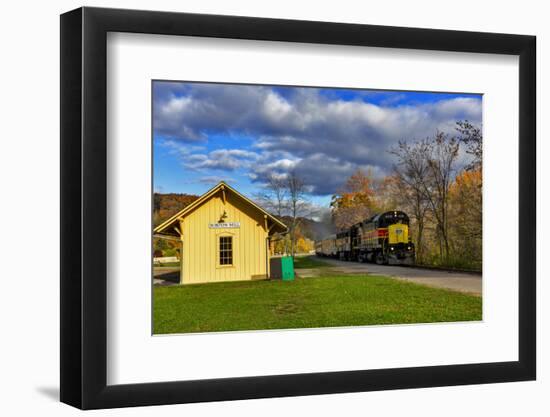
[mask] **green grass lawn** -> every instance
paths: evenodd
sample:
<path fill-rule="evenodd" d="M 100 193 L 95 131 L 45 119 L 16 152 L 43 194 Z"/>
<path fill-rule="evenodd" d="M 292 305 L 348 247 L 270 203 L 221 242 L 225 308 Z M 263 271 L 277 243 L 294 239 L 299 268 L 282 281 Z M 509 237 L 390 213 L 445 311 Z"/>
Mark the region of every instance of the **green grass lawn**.
<path fill-rule="evenodd" d="M 317 268 L 321 267 L 330 266 L 329 264 L 312 256 L 304 256 L 298 257 L 298 256 L 294 258 L 294 269 L 306 269 Z"/>
<path fill-rule="evenodd" d="M 247 330 L 306 328 L 367 325 L 464 321 L 477 321 L 482 319 L 482 301 L 480 297 L 420 285 L 384 277 L 355 275 L 351 276 L 328 276 L 300 279 L 293 281 L 249 281 L 165 287 L 154 287 L 154 334 Z"/>

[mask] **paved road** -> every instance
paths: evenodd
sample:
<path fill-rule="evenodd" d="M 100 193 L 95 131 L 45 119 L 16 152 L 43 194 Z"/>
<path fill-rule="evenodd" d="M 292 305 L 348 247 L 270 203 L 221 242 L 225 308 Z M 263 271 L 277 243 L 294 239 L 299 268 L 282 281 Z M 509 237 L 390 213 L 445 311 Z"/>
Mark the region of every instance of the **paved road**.
<path fill-rule="evenodd" d="M 325 262 L 331 264 L 334 272 L 339 272 L 351 274 L 362 274 L 366 273 L 384 275 L 403 280 L 413 282 L 430 286 L 443 288 L 480 295 L 482 294 L 482 275 L 476 274 L 457 272 L 451 272 L 428 269 L 397 266 L 379 265 L 368 263 L 348 262 L 324 258 L 317 258 Z M 303 270 L 297 269 L 298 274 Z"/>
<path fill-rule="evenodd" d="M 154 285 L 163 286 L 175 285 L 179 284 L 179 268 L 169 267 L 153 267 L 153 281 Z"/>

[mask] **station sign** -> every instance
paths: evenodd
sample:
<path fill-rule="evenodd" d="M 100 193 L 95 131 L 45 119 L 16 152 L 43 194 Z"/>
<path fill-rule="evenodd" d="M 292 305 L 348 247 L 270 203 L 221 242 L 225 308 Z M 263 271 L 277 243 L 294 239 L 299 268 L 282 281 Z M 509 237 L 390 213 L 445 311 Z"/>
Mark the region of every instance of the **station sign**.
<path fill-rule="evenodd" d="M 223 229 L 240 228 L 240 222 L 221 222 L 217 223 L 211 223 L 209 224 L 209 228 L 214 229 Z"/>

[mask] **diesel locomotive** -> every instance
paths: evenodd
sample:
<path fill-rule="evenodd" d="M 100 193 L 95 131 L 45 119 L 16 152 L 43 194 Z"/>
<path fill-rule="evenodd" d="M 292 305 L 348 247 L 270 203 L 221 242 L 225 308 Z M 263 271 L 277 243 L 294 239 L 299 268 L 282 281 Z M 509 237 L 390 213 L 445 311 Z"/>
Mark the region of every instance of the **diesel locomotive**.
<path fill-rule="evenodd" d="M 363 262 L 374 262 L 378 264 L 403 265 L 412 265 L 415 261 L 415 248 L 409 233 L 409 217 L 403 211 L 390 211 L 377 214 L 338 233 L 327 237 L 315 243 L 315 250 L 317 255 L 343 260 Z"/>

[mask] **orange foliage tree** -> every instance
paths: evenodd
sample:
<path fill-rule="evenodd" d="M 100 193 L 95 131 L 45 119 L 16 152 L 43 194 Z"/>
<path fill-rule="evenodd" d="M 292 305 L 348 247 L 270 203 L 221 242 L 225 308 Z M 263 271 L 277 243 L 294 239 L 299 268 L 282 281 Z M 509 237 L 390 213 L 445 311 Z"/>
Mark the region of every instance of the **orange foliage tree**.
<path fill-rule="evenodd" d="M 370 172 L 366 174 L 359 168 L 354 174 L 350 176 L 345 184 L 339 192 L 332 197 L 331 206 L 332 213 L 335 225 L 339 229 L 344 229 L 369 217 L 374 213 L 376 202 L 372 176 Z"/>
<path fill-rule="evenodd" d="M 453 246 L 453 251 L 457 257 L 468 260 L 471 263 L 481 265 L 482 255 L 482 173 L 480 169 L 463 171 L 456 178 L 450 188 L 449 195 L 450 215 L 453 220 L 451 230 Z"/>

